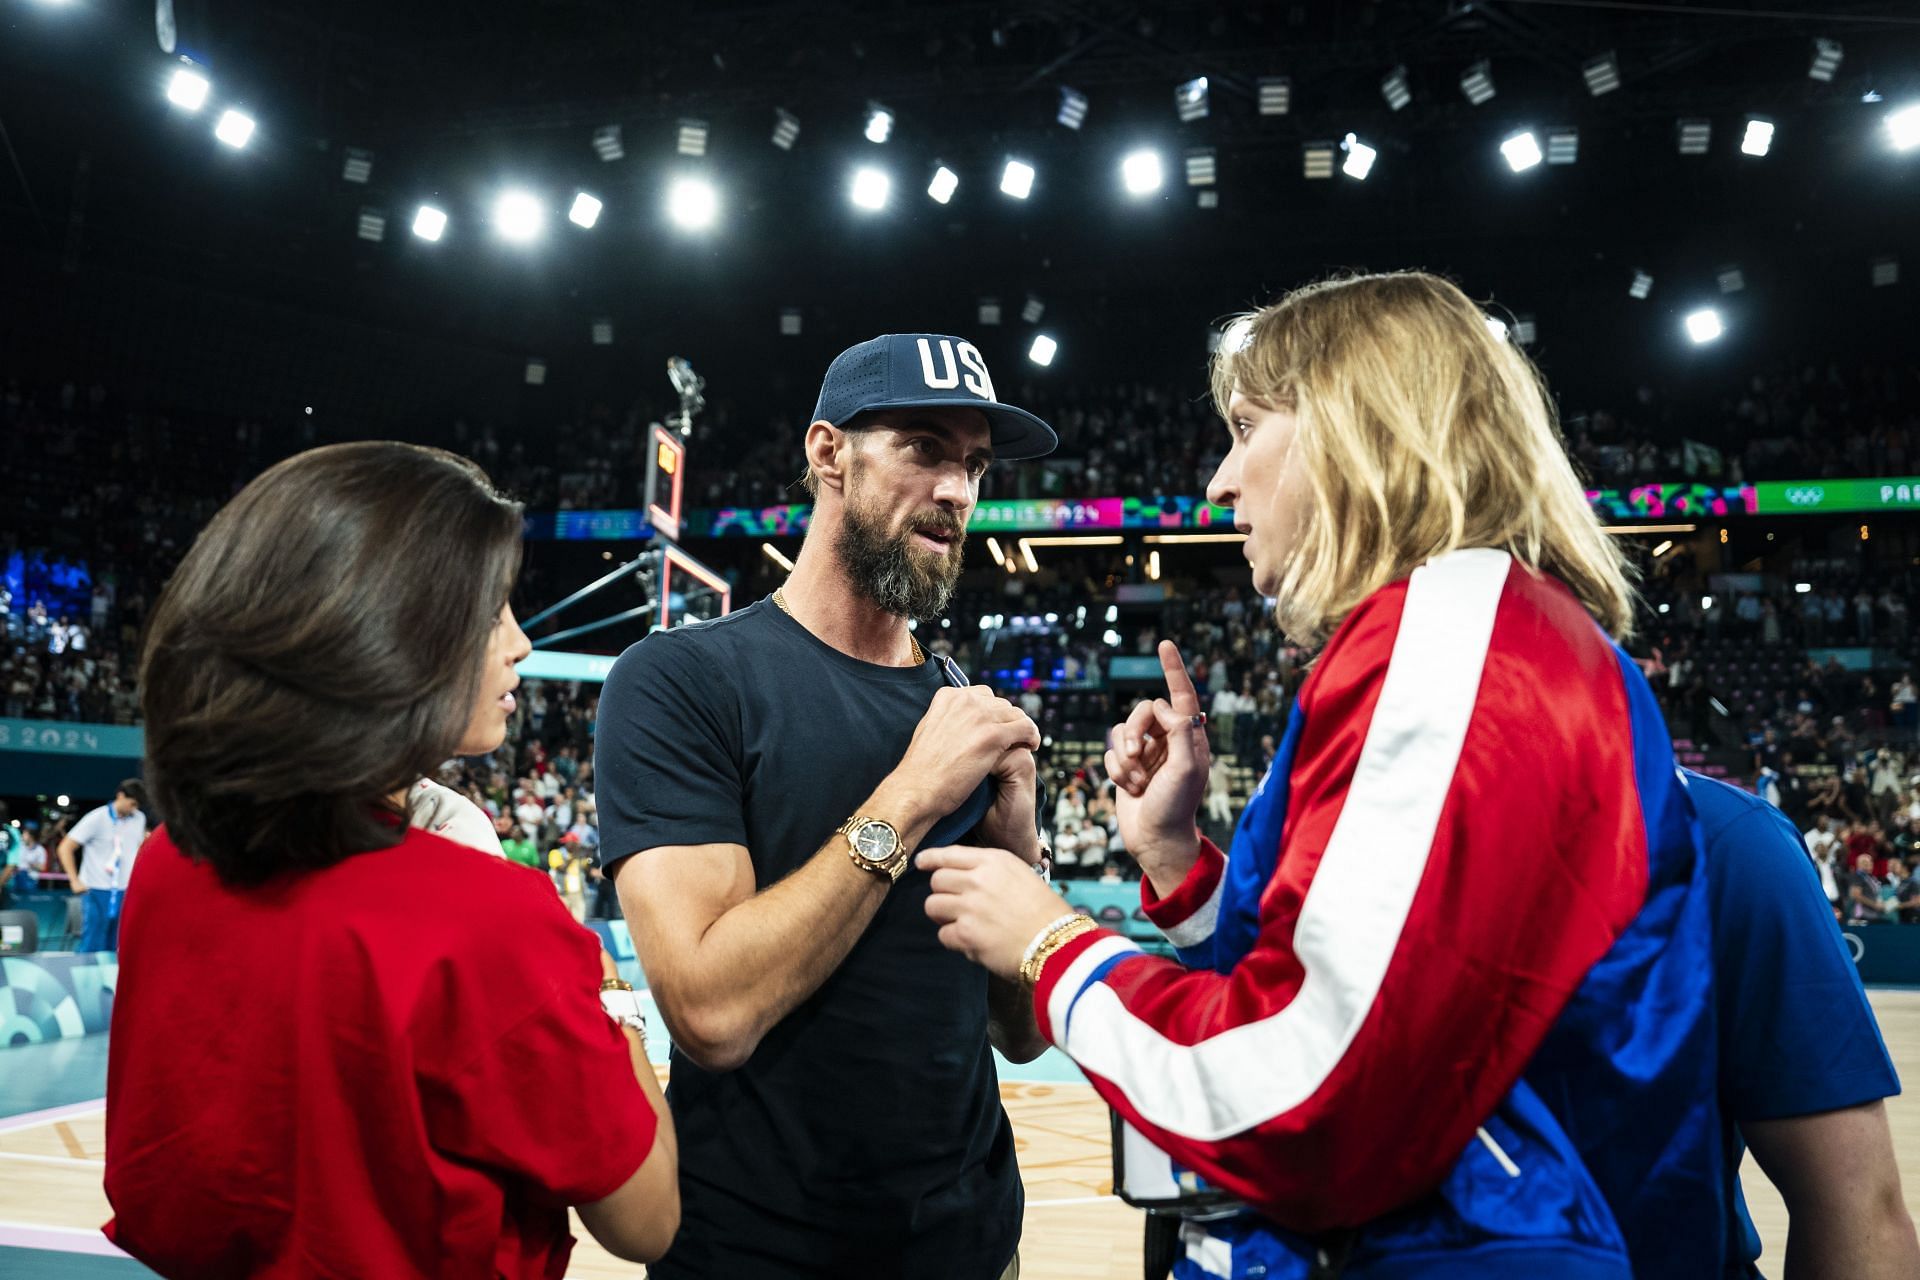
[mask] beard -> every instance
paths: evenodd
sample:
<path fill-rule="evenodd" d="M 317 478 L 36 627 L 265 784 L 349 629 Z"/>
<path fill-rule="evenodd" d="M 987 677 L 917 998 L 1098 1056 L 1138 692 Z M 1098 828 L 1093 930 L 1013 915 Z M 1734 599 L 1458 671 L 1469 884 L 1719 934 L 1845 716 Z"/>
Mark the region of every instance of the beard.
<path fill-rule="evenodd" d="M 952 515 L 932 511 L 895 534 L 888 533 L 879 514 L 866 509 L 851 486 L 836 544 L 837 552 L 855 588 L 885 612 L 922 622 L 942 615 L 949 603 L 963 567 L 965 527 Z M 917 530 L 943 531 L 953 539 L 943 553 L 930 553 L 913 541 Z"/>

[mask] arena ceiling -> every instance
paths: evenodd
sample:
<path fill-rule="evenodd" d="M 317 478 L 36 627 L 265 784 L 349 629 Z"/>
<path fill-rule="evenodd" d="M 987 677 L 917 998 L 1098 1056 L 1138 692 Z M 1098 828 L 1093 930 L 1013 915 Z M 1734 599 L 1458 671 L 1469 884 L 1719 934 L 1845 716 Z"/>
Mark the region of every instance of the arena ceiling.
<path fill-rule="evenodd" d="M 702 3 L 175 0 L 179 47 L 207 67 L 218 103 L 243 104 L 260 122 L 254 141 L 233 153 L 163 98 L 167 71 L 146 0 L 0 0 L 0 114 L 11 150 L 0 167 L 0 239 L 41 295 L 72 279 L 103 300 L 121 279 L 282 304 L 392 329 L 552 356 L 590 349 L 593 320 L 613 321 L 616 354 L 652 369 L 668 349 L 698 355 L 736 379 L 802 348 L 807 362 L 880 328 L 974 328 L 979 296 L 1005 303 L 1004 353 L 1025 349 L 1017 311 L 1031 293 L 1062 344 L 1061 376 L 1112 376 L 1166 351 L 1197 370 L 1207 321 L 1331 269 L 1425 266 L 1450 272 L 1477 295 L 1537 318 L 1542 358 L 1604 350 L 1647 361 L 1683 358 L 1673 337 L 1681 309 L 1704 297 L 1746 310 L 1749 340 L 1778 344 L 1856 324 L 1867 337 L 1910 311 L 1911 288 L 1870 289 L 1869 262 L 1893 256 L 1920 274 L 1920 153 L 1891 156 L 1876 128 L 1892 104 L 1920 98 L 1920 14 L 1907 2 L 1780 8 L 1506 0 L 1486 4 L 962 3 Z M 505 247 L 482 226 L 488 201 L 506 183 L 527 184 L 559 204 L 543 242 Z M 671 227 L 659 207 L 668 182 L 697 171 L 722 193 L 719 225 L 699 236 Z M 1577 162 L 1511 174 L 1496 148 L 1517 129 L 1577 128 Z M 1304 178 L 1302 144 L 1354 134 L 1380 152 L 1368 180 Z M 1169 182 L 1154 198 L 1129 200 L 1117 180 L 1121 155 L 1142 146 L 1165 156 Z M 849 208 L 846 175 L 864 161 L 893 171 L 893 204 L 876 216 Z M 1212 149 L 1218 207 L 1201 208 L 1181 169 L 1190 150 Z M 1770 156 L 1742 156 L 1736 140 L 1749 113 L 1779 124 Z M 1015 202 L 994 189 L 1009 155 L 1037 169 L 1032 198 Z M 1174 86 L 1206 75 L 1211 111 L 1188 123 L 1175 116 Z M 449 209 L 448 236 L 430 246 L 406 230 L 421 201 Z M 591 233 L 566 225 L 563 201 L 582 188 L 607 204 Z M 1592 96 L 1581 66 L 1605 51 L 1616 55 L 1620 88 Z M 1686 117 L 1713 122 L 1707 155 L 1679 155 L 1675 128 Z M 941 207 L 921 190 L 937 161 L 960 174 L 960 193 Z M 1839 40 L 1844 56 L 1830 81 L 1808 77 L 1815 39 Z M 1459 77 L 1485 58 L 1496 96 L 1470 104 Z M 1289 113 L 1260 114 L 1258 83 L 1288 77 Z M 705 157 L 675 154 L 683 119 L 708 124 Z M 897 118 L 886 145 L 861 137 L 869 102 Z M 602 126 L 620 125 L 625 157 L 605 163 L 591 141 Z M 1083 128 L 1056 122 L 1063 87 L 1087 97 Z M 770 143 L 776 109 L 801 122 L 791 151 Z M 1392 110 L 1380 82 L 1404 66 L 1411 101 Z M 372 153 L 369 182 L 342 177 L 348 148 Z M 800 310 L 804 336 L 781 346 L 779 311 Z M 1742 294 L 1719 295 L 1715 277 L 1728 264 L 1742 268 Z M 367 209 L 387 216 L 382 242 L 355 235 Z M 1649 300 L 1626 296 L 1635 269 L 1655 277 Z"/>

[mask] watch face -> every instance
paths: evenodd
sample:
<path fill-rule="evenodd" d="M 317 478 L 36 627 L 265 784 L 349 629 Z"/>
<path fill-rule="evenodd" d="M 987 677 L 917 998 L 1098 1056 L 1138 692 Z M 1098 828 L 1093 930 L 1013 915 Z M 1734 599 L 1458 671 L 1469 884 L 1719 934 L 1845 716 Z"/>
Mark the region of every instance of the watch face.
<path fill-rule="evenodd" d="M 897 836 L 887 824 L 876 821 L 869 821 L 855 829 L 851 841 L 854 851 L 864 860 L 875 863 L 883 863 L 893 856 L 898 844 Z"/>

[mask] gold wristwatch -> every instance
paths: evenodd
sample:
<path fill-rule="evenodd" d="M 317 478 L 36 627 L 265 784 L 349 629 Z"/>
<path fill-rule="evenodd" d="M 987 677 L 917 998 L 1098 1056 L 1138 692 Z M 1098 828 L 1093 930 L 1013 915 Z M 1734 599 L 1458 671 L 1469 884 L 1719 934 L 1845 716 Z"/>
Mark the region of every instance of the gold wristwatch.
<path fill-rule="evenodd" d="M 882 819 L 855 815 L 838 830 L 847 840 L 850 856 L 855 865 L 873 874 L 886 876 L 890 882 L 897 882 L 909 862 L 909 852 L 895 827 Z"/>

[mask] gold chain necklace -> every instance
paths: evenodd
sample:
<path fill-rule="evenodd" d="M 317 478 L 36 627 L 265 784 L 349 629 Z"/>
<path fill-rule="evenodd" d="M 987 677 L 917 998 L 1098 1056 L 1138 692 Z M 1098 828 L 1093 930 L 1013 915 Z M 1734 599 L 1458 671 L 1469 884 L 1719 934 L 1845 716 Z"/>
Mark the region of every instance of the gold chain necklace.
<path fill-rule="evenodd" d="M 914 666 L 924 665 L 926 660 L 924 652 L 913 635 L 909 631 L 909 639 Z M 773 601 L 779 609 L 790 617 L 794 617 L 792 611 L 784 599 L 783 589 L 776 589 L 772 596 Z"/>

